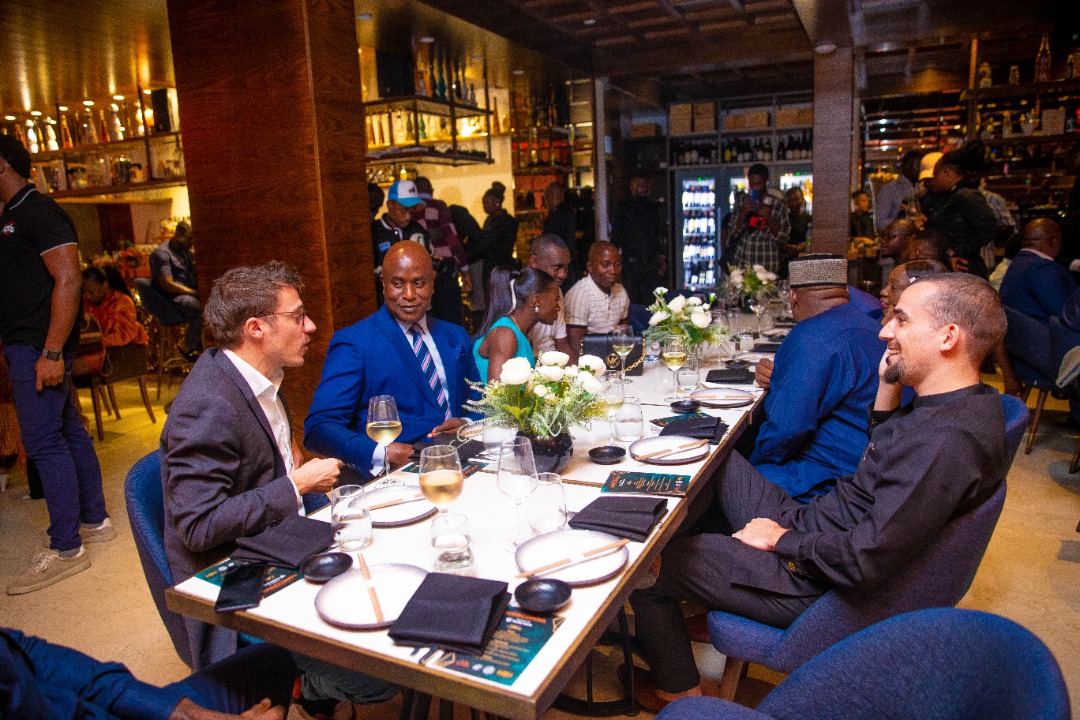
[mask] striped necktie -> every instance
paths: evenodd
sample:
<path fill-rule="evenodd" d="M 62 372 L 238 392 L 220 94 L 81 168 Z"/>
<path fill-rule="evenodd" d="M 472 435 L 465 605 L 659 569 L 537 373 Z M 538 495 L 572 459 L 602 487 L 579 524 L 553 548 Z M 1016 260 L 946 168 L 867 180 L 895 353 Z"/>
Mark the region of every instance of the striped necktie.
<path fill-rule="evenodd" d="M 423 328 L 417 324 L 413 324 L 409 329 L 408 334 L 411 346 L 420 364 L 421 369 L 430 387 L 437 397 L 439 406 L 444 411 L 445 419 L 450 419 L 452 416 L 446 391 L 440 379 L 433 359 L 426 344 L 422 338 Z"/>

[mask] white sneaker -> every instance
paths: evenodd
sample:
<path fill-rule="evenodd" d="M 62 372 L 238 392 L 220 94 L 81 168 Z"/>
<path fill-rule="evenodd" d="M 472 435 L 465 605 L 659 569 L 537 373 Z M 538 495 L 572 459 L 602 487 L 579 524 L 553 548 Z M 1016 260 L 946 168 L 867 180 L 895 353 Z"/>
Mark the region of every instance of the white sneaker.
<path fill-rule="evenodd" d="M 91 543 L 106 542 L 117 538 L 117 532 L 111 521 L 108 517 L 98 525 L 80 524 L 80 536 L 83 543 Z M 51 549 L 51 538 L 47 531 L 42 536 L 41 547 L 45 549 Z"/>
<path fill-rule="evenodd" d="M 80 547 L 78 554 L 69 558 L 60 558 L 58 551 L 50 550 L 40 553 L 35 557 L 29 570 L 7 587 L 7 594 L 14 595 L 29 593 L 46 587 L 89 568 L 91 564 L 90 558 L 84 547 Z"/>

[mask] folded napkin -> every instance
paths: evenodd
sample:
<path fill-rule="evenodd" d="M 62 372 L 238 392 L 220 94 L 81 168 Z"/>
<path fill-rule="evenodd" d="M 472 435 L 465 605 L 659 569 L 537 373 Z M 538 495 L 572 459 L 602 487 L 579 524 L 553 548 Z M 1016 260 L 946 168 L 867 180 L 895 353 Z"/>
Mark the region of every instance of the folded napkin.
<path fill-rule="evenodd" d="M 767 342 L 757 342 L 754 346 L 754 350 L 760 352 L 777 352 L 780 348 L 781 342 Z"/>
<path fill-rule="evenodd" d="M 482 653 L 500 623 L 511 598 L 506 582 L 440 573 L 429 573 L 415 592 L 387 633 L 399 645 L 435 647 L 478 655 Z"/>
<path fill-rule="evenodd" d="M 413 444 L 414 451 L 409 458 L 415 461 L 419 461 L 421 449 L 435 445 L 451 445 L 455 443 L 457 439 L 455 433 L 442 433 L 432 441 L 427 439 L 419 441 Z M 485 447 L 482 441 L 470 439 L 457 448 L 459 458 L 463 465 L 476 455 L 484 451 Z"/>
<path fill-rule="evenodd" d="M 750 384 L 754 383 L 754 373 L 748 368 L 742 368 L 734 369 L 729 368 L 710 370 L 706 377 L 706 382 L 713 383 Z"/>
<path fill-rule="evenodd" d="M 619 496 L 601 496 L 591 502 L 575 515 L 568 523 L 572 528 L 584 530 L 594 530 L 640 542 L 644 541 L 653 527 L 666 512 L 667 500 L 662 498 Z"/>
<path fill-rule="evenodd" d="M 332 544 L 334 532 L 330 523 L 294 514 L 287 514 L 280 522 L 265 529 L 258 534 L 239 538 L 236 542 L 237 548 L 230 556 L 235 559 L 266 562 L 277 566 L 297 569 L 310 557 L 323 551 Z"/>
<path fill-rule="evenodd" d="M 717 417 L 690 417 L 671 421 L 661 430 L 660 435 L 676 435 L 689 437 L 697 439 L 707 439 L 710 444 L 718 444 L 729 427 Z"/>

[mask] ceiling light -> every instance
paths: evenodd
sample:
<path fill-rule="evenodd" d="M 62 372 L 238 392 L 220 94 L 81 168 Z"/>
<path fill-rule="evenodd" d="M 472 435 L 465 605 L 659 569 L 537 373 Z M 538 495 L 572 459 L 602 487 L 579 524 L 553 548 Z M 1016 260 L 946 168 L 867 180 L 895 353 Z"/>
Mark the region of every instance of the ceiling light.
<path fill-rule="evenodd" d="M 41 111 L 37 111 L 35 110 L 30 112 L 31 116 L 38 117 L 42 115 Z"/>
<path fill-rule="evenodd" d="M 150 89 L 144 89 L 143 92 L 146 95 L 150 95 L 152 94 L 152 90 Z"/>
<path fill-rule="evenodd" d="M 587 26 L 591 26 L 596 24 L 597 22 L 596 18 L 590 18 L 583 20 L 583 25 Z"/>
<path fill-rule="evenodd" d="M 92 107 L 94 104 L 94 102 L 90 100 L 84 100 L 83 102 L 84 106 L 88 107 Z"/>
<path fill-rule="evenodd" d="M 60 112 L 64 112 L 68 111 L 68 106 L 63 105 L 61 105 L 57 107 Z"/>
<path fill-rule="evenodd" d="M 420 38 L 420 43 L 430 44 L 435 42 L 435 38 L 431 36 L 424 36 Z"/>
<path fill-rule="evenodd" d="M 817 54 L 822 55 L 826 55 L 832 53 L 837 49 L 837 45 L 833 42 L 829 41 L 822 41 L 815 45 L 814 49 Z"/>
<path fill-rule="evenodd" d="M 14 121 L 17 119 L 16 116 L 12 115 L 5 115 L 4 118 L 7 121 Z"/>
<path fill-rule="evenodd" d="M 357 15 L 357 20 L 364 21 L 368 21 L 372 20 L 372 13 L 361 13 Z"/>
<path fill-rule="evenodd" d="M 112 100 L 113 99 L 117 101 L 122 101 L 125 99 L 125 95 L 117 94 L 112 96 Z"/>

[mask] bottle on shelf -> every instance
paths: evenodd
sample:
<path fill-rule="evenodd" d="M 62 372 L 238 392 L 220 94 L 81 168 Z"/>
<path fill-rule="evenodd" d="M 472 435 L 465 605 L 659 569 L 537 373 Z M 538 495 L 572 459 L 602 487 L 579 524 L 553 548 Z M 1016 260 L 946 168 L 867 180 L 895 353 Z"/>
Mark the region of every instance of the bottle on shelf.
<path fill-rule="evenodd" d="M 61 148 L 65 150 L 72 148 L 74 144 L 68 124 L 66 114 L 60 114 L 60 134 Z"/>
<path fill-rule="evenodd" d="M 45 149 L 49 151 L 55 151 L 59 150 L 59 144 L 54 126 L 56 122 L 47 116 L 44 121 L 45 143 Z"/>
<path fill-rule="evenodd" d="M 1050 81 L 1051 58 L 1048 34 L 1044 33 L 1036 56 L 1035 65 L 1035 82 L 1046 82 Z"/>

